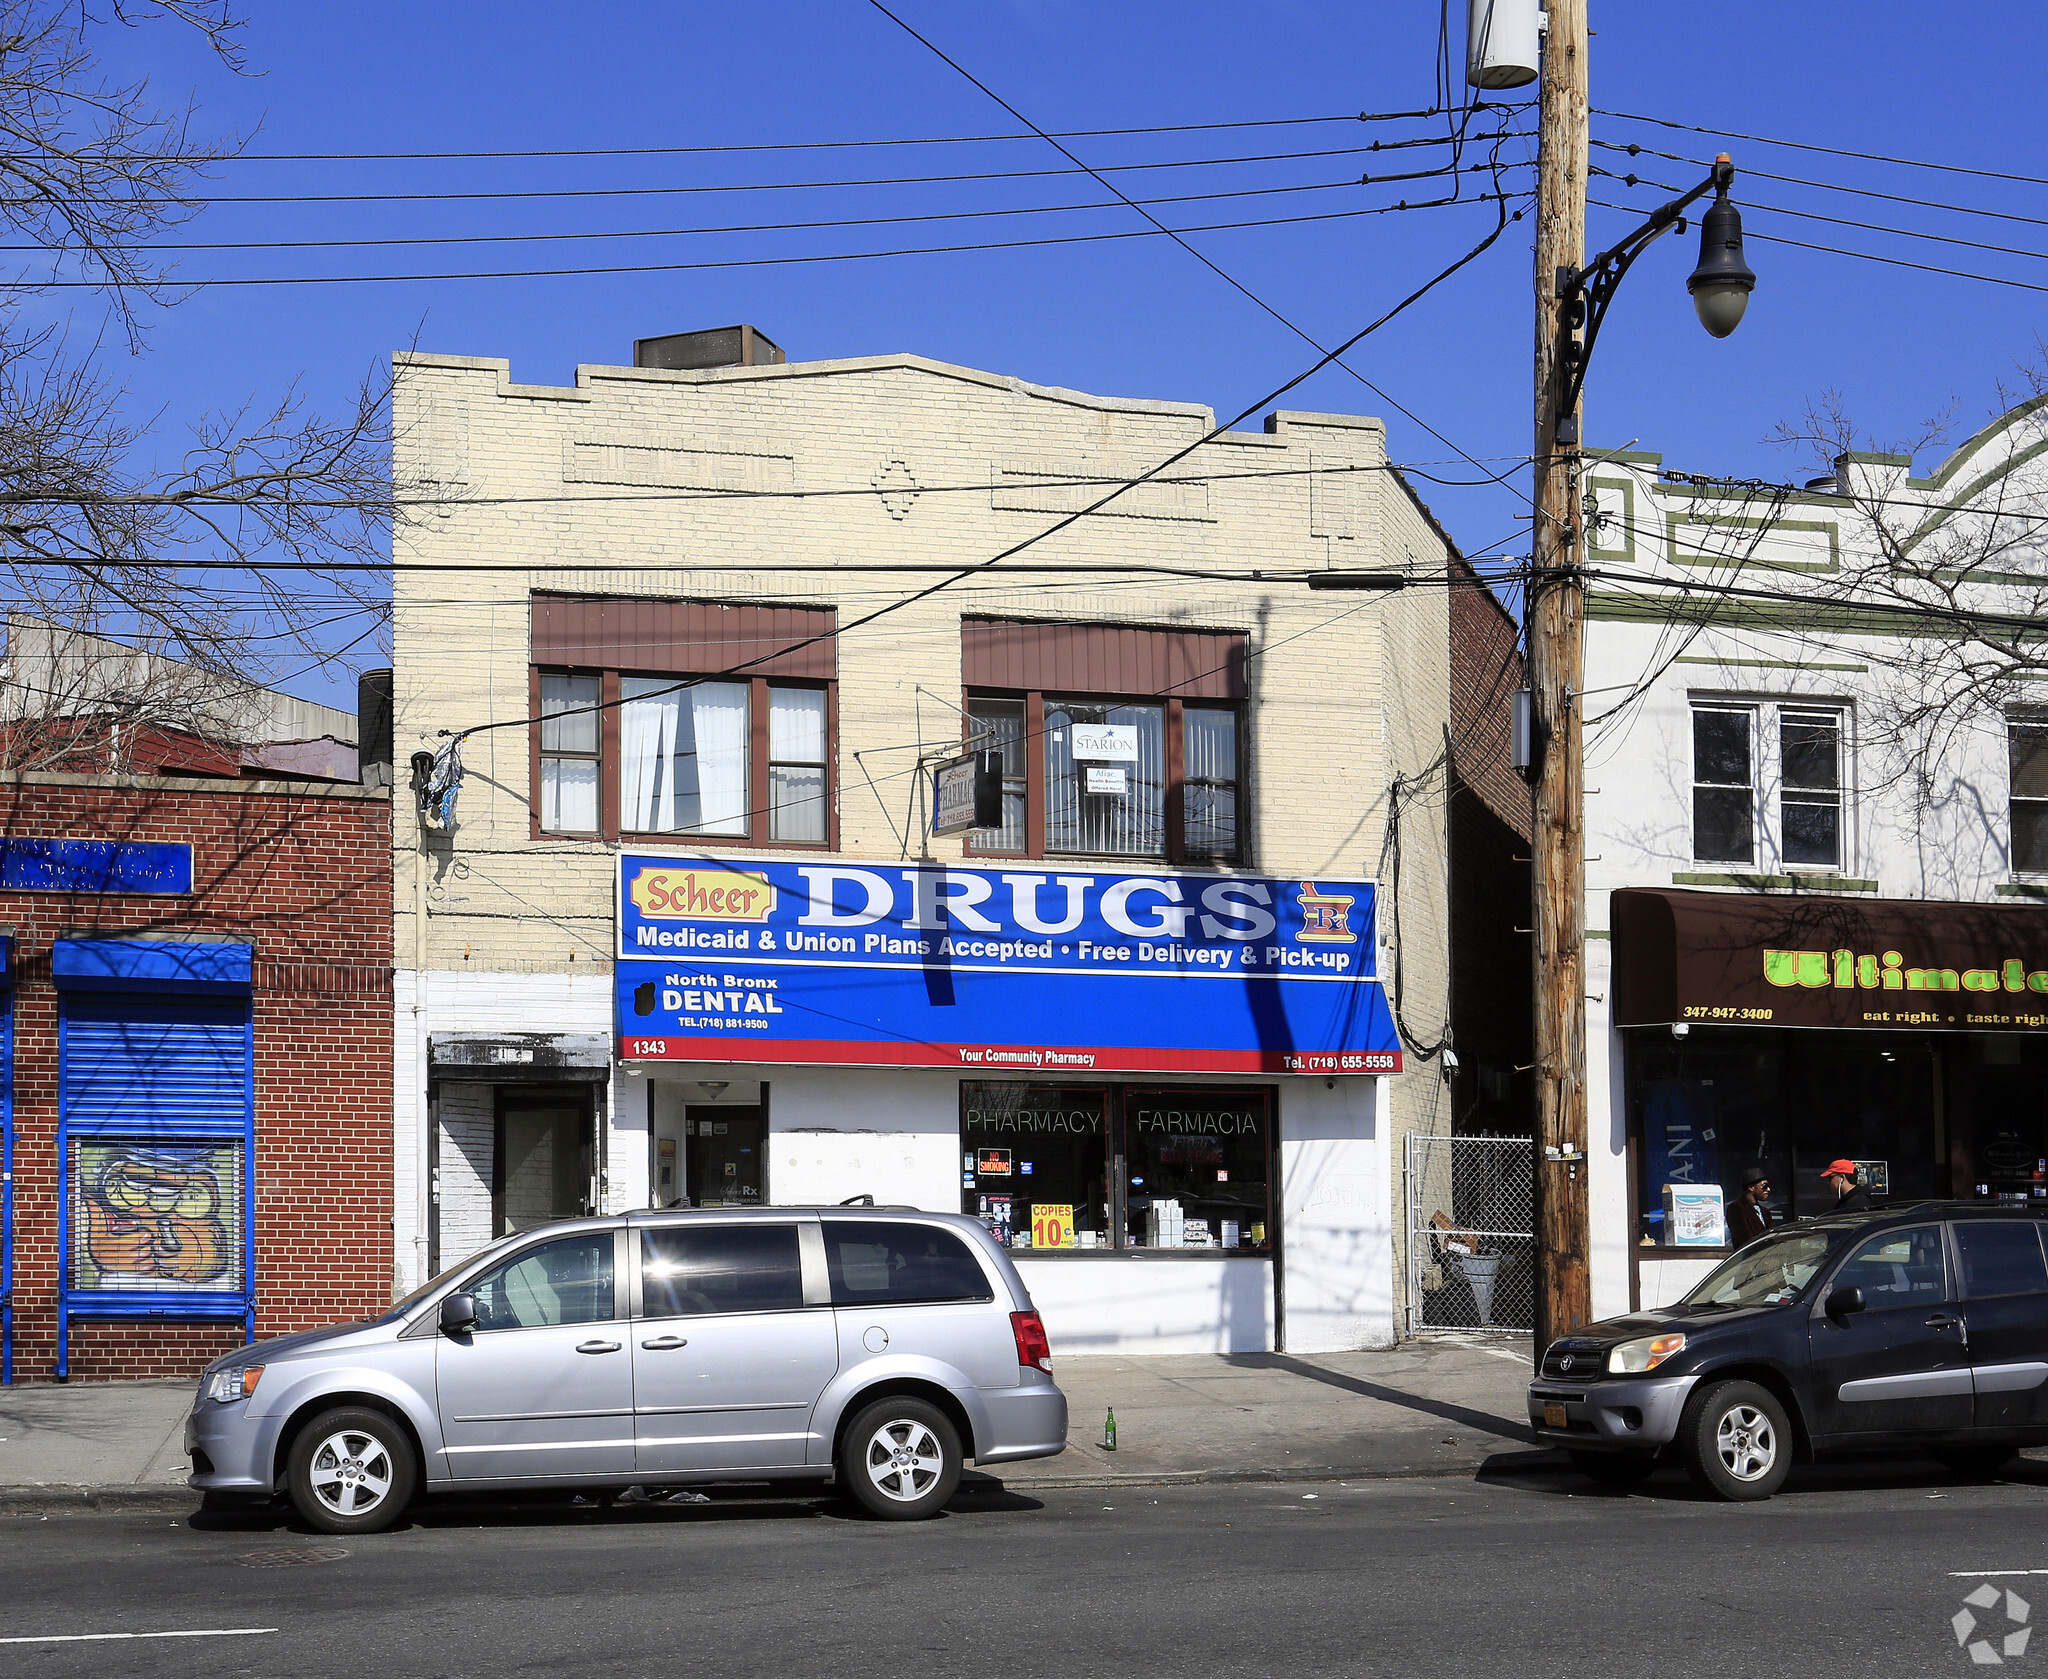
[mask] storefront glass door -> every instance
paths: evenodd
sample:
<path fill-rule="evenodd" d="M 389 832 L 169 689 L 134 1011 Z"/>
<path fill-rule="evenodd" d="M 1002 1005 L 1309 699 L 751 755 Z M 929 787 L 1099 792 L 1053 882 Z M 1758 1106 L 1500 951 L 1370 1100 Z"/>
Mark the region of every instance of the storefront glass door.
<path fill-rule="evenodd" d="M 692 1105 L 685 1110 L 685 1192 L 694 1206 L 762 1205 L 768 1200 L 765 1110 L 759 1106 Z"/>

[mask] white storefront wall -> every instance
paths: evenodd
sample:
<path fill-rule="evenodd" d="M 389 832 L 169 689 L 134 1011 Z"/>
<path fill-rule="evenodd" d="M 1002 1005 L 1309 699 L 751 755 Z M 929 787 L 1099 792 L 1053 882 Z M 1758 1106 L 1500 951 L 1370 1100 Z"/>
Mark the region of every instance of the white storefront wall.
<path fill-rule="evenodd" d="M 1394 1343 L 1392 1195 L 1384 1078 L 1170 1079 L 1146 1074 L 1144 1083 L 1277 1085 L 1279 1258 L 1163 1254 L 1023 1256 L 1017 1262 L 1059 1354 L 1318 1352 L 1388 1347 Z M 615 1067 L 602 1109 L 605 1211 L 649 1206 L 655 1138 L 674 1137 L 680 1162 L 690 1146 L 680 1124 L 685 1106 L 764 1104 L 769 1123 L 769 1199 L 776 1204 L 834 1204 L 856 1196 L 937 1211 L 959 1210 L 959 1076 L 931 1070 L 705 1064 L 643 1071 Z M 423 1030 L 400 1038 L 398 1159 L 415 1185 L 423 1154 L 423 1103 L 403 1093 L 426 1089 L 425 1042 L 430 1033 L 610 1032 L 610 978 L 431 972 Z M 443 1079 L 438 1088 L 440 1264 L 452 1265 L 490 1240 L 492 1084 Z M 404 1276 L 426 1261 L 402 1238 L 395 1257 Z"/>

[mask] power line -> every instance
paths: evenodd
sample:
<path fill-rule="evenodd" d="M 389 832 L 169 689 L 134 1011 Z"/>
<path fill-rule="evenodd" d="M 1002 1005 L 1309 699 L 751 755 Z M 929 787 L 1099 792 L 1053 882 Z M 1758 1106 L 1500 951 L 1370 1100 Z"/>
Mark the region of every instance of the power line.
<path fill-rule="evenodd" d="M 1209 231 L 1205 229 L 1172 230 L 1126 196 L 1100 171 L 1088 167 L 1073 152 L 900 17 L 879 0 L 870 0 L 870 5 L 1009 114 L 1044 139 L 1072 163 L 1086 170 L 1106 189 L 1117 193 L 1127 204 L 1245 298 L 1312 347 L 1323 350 L 1320 341 L 1182 237 L 1181 232 Z M 1328 358 L 1372 392 L 1463 457 L 1467 453 L 1444 434 L 1426 422 L 1341 359 L 1341 352 L 1332 352 Z M 1491 195 L 1502 207 L 1502 220 L 1486 244 L 1506 229 L 1508 195 L 1504 190 Z M 1465 142 L 1462 122 L 1446 138 L 1457 149 Z M 1503 131 L 1494 138 L 1494 157 L 1508 138 L 1528 137 Z M 1464 122 L 1485 109 L 1506 109 L 1476 103 L 1467 111 Z M 1511 219 L 1519 220 L 1522 212 L 1519 208 Z M 1454 149 L 1454 164 L 1459 153 Z M 1490 195 L 1480 195 L 1482 202 Z"/>
<path fill-rule="evenodd" d="M 317 162 L 533 159 L 703 155 L 1015 142 L 1038 138 L 1031 134 L 976 135 L 659 147 L 532 150 L 509 149 L 443 152 L 281 153 L 236 152 L 209 162 Z M 1237 120 L 1200 123 L 1111 128 L 1065 132 L 1065 138 L 1109 137 L 1360 122 L 1365 123 L 1428 119 L 1444 113 L 1436 108 L 1418 111 L 1349 113 L 1327 116 Z M 155 158 L 131 157 L 108 161 L 147 162 Z"/>
<path fill-rule="evenodd" d="M 1721 138 L 1775 146 L 1823 154 L 2034 185 L 2048 185 L 2048 178 L 1948 164 L 1894 157 L 1869 152 L 1740 133 L 1734 131 L 1701 127 L 1660 118 L 1595 108 L 1594 114 Z"/>
<path fill-rule="evenodd" d="M 1749 229 L 1744 231 L 1747 237 L 1823 253 L 1839 255 L 1951 277 L 1956 277 L 2036 292 L 2048 292 L 2046 285 L 1884 256 L 1862 251 L 1808 242 Z M 1588 199 L 1589 204 L 1633 214 L 1631 207 Z"/>
<path fill-rule="evenodd" d="M 846 178 L 784 182 L 720 183 L 640 187 L 339 194 L 195 195 L 155 201 L 184 207 L 229 204 L 437 203 L 582 198 L 669 196 L 884 186 L 970 183 L 1033 179 L 1097 172 L 1081 168 L 977 172 L 906 177 Z M 1127 173 L 1366 155 L 1386 147 L 1369 145 L 1290 152 L 1105 165 L 1105 172 Z M 1434 137 L 1411 144 L 1435 146 L 1447 143 Z M 53 199 L 38 197 L 37 203 L 65 202 L 59 194 Z"/>
<path fill-rule="evenodd" d="M 954 254 L 1078 244 L 1165 236 L 1179 239 L 1176 230 L 1137 229 L 1105 233 L 921 247 L 675 263 L 403 274 L 248 277 L 244 276 L 173 280 L 166 283 L 195 289 L 252 286 L 369 284 L 466 280 L 601 276 L 642 273 L 683 272 L 868 260 L 930 254 Z M 1360 209 L 1202 225 L 1177 231 L 1183 233 L 1286 226 L 1468 204 L 1505 203 L 1528 194 L 1492 193 L 1408 202 Z M 50 289 L 106 289 L 104 280 L 0 281 L 0 290 L 38 291 Z"/>
<path fill-rule="evenodd" d="M 705 235 L 814 230 L 1081 212 L 1119 207 L 1119 200 L 1087 203 L 937 212 L 780 223 L 567 232 L 289 240 L 238 242 L 177 242 L 122 246 L 125 250 L 148 253 L 286 250 L 554 242 L 660 238 Z M 1348 178 L 1337 181 L 1180 195 L 1146 200 L 1150 204 L 1178 204 L 1357 188 L 1361 182 Z M 69 246 L 33 245 L 0 245 L 0 252 L 64 252 Z"/>
<path fill-rule="evenodd" d="M 1745 178 L 1762 179 L 1816 190 L 1871 198 L 1949 213 L 1975 216 L 2033 226 L 2048 226 L 2048 218 L 1933 200 L 1833 182 L 1823 182 L 1746 167 L 1741 172 Z M 1646 155 L 1703 168 L 1710 166 L 1703 160 L 1638 146 L 1595 140 L 1591 143 L 1597 148 L 1625 153 L 1632 156 Z M 1604 175 L 1612 172 L 1596 170 Z"/>
<path fill-rule="evenodd" d="M 458 491 L 444 496 L 412 495 L 393 498 L 394 507 L 483 507 L 593 503 L 604 505 L 739 500 L 799 500 L 882 497 L 893 494 L 934 495 L 1044 489 L 1074 489 L 1125 483 L 1119 475 L 1055 477 L 1015 477 L 956 484 L 912 485 L 907 490 L 873 485 L 807 489 L 668 489 L 475 497 Z M 1423 469 L 1460 463 L 1448 461 L 1320 463 L 1302 467 L 1188 474 L 1150 479 L 1154 484 L 1179 486 L 1400 471 L 1446 487 L 1481 487 L 1496 480 L 1491 476 L 1478 482 L 1446 478 Z M 243 498 L 197 494 L 71 497 L 0 492 L 0 507 L 235 507 L 247 504 Z M 361 500 L 294 497 L 289 505 L 303 509 L 346 509 L 363 506 Z M 1526 465 L 1527 456 L 1486 457 Z"/>
<path fill-rule="evenodd" d="M 1919 239 L 2001 254 L 2009 254 L 2036 260 L 2048 260 L 2048 252 L 1999 245 L 1928 231 L 1877 224 L 1745 199 L 1745 206 L 1765 213 L 1789 216 L 1889 235 Z M 1593 165 L 1590 174 L 1623 182 L 1632 187 L 1639 184 L 1670 190 L 1647 178 L 1633 175 L 1624 176 Z"/>

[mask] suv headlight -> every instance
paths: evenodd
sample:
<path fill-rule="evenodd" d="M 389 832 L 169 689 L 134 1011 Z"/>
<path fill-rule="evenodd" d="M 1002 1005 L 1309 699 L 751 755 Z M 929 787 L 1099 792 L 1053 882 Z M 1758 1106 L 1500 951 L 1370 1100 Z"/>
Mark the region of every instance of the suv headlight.
<path fill-rule="evenodd" d="M 1607 1367 L 1609 1374 L 1633 1374 L 1651 1371 L 1686 1347 L 1686 1336 L 1680 1332 L 1636 1339 L 1619 1345 L 1610 1350 Z"/>
<path fill-rule="evenodd" d="M 238 1401 L 254 1393 L 265 1366 L 257 1365 L 230 1367 L 216 1371 L 209 1378 L 206 1389 L 206 1397 L 216 1402 L 224 1403 Z"/>

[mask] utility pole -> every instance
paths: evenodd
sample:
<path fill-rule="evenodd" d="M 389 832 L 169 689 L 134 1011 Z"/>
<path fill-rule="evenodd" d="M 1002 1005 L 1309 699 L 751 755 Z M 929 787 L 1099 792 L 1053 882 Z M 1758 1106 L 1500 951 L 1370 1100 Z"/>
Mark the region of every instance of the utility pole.
<path fill-rule="evenodd" d="M 1576 276 L 1584 263 L 1588 153 L 1587 0 L 1550 0 L 1540 62 L 1538 179 L 1535 239 L 1536 338 L 1535 503 L 1527 618 L 1532 743 L 1536 758 L 1532 867 L 1534 977 L 1536 1358 L 1553 1338 L 1591 1319 L 1588 1212 L 1582 716 L 1584 629 L 1579 416 L 1557 412 L 1583 350 L 1584 301 L 1559 299 L 1559 271 Z"/>

